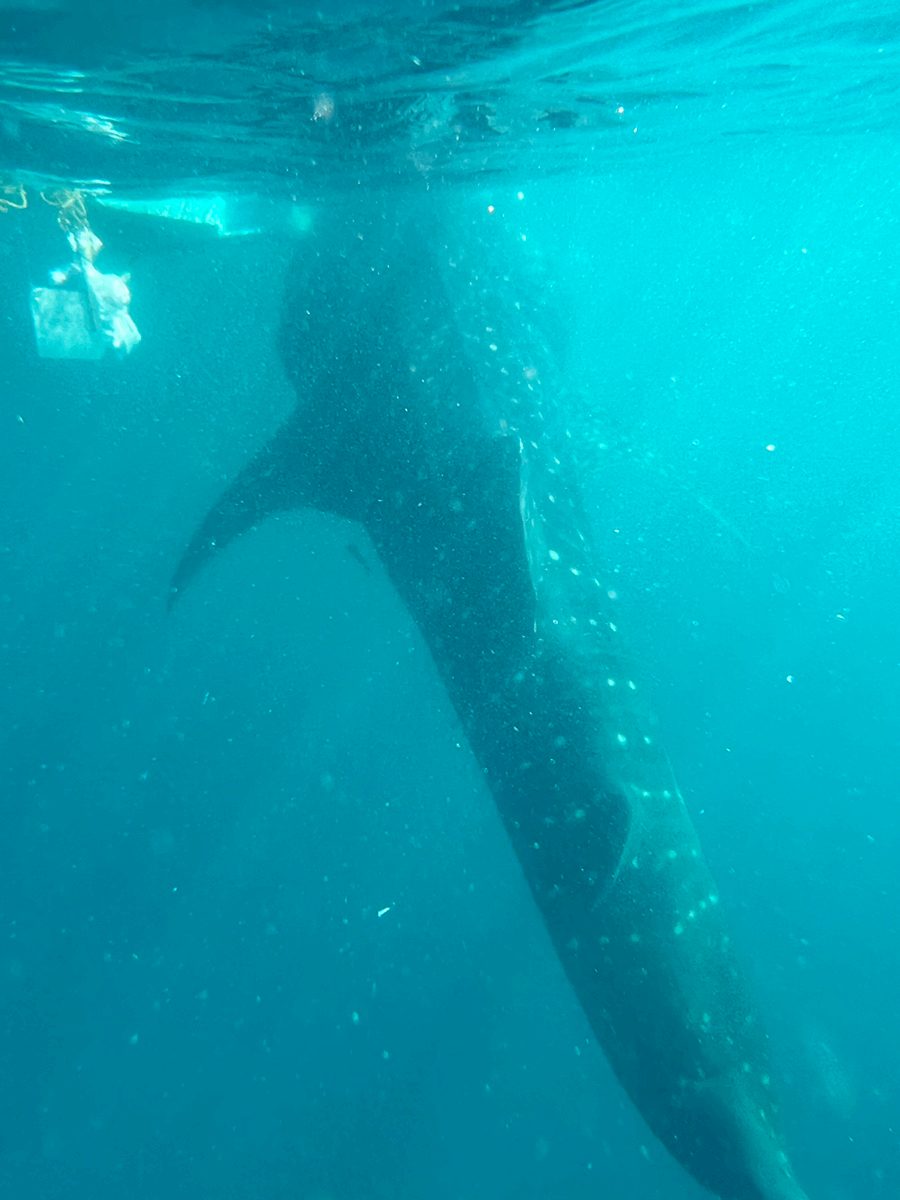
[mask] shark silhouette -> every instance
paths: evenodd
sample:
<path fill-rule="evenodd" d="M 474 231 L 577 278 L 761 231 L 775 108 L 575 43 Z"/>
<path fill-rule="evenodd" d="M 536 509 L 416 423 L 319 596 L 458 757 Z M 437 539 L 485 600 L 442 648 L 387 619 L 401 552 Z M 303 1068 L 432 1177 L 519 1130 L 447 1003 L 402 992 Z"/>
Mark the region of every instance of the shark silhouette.
<path fill-rule="evenodd" d="M 361 523 L 428 646 L 487 782 L 566 974 L 617 1076 L 656 1135 L 695 1178 L 724 1200 L 802 1200 L 777 1128 L 764 1033 L 732 949 L 726 919 L 639 680 L 620 641 L 614 580 L 604 577 L 592 552 L 572 463 L 552 297 L 528 278 L 515 220 L 482 198 L 422 196 L 405 209 L 399 198 L 376 194 L 330 216 L 298 252 L 284 309 L 279 352 L 299 394 L 296 411 L 218 500 L 198 530 L 172 578 L 174 599 L 211 555 L 274 512 L 309 506 Z"/>

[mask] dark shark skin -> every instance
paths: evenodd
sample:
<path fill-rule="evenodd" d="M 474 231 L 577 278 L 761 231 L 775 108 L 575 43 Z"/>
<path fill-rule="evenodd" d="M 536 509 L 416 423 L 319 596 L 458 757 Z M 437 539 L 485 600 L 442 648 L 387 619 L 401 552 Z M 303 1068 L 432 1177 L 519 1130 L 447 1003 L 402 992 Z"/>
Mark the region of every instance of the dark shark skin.
<path fill-rule="evenodd" d="M 510 274 L 518 242 L 504 240 L 514 223 L 478 200 L 437 203 L 425 214 L 423 197 L 413 217 L 399 214 L 396 200 L 373 198 L 320 230 L 299 252 L 284 312 L 280 351 L 300 397 L 295 414 L 231 485 L 206 517 L 173 576 L 174 598 L 218 548 L 275 512 L 309 505 L 363 524 L 394 585 L 422 632 L 486 779 L 567 976 L 617 1076 L 657 1136 L 695 1178 L 725 1200 L 804 1200 L 781 1144 L 770 1088 L 765 1036 L 734 956 L 717 892 L 642 691 L 620 645 L 614 587 L 596 571 L 567 457 L 574 443 L 564 426 L 548 305 Z"/>

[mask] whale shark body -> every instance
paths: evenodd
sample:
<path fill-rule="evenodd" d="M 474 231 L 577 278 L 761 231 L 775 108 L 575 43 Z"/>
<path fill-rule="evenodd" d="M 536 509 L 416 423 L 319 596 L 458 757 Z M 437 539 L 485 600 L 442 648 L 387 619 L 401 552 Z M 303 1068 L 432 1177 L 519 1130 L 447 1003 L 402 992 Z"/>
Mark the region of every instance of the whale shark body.
<path fill-rule="evenodd" d="M 565 427 L 565 382 L 559 367 L 552 304 L 518 264 L 523 254 L 514 221 L 484 199 L 420 197 L 434 208 L 403 213 L 396 199 L 377 195 L 332 218 L 299 250 L 286 297 L 280 351 L 298 394 L 297 410 L 212 507 L 172 578 L 176 596 L 215 551 L 274 512 L 309 506 L 360 522 L 425 639 L 488 784 L 560 960 L 596 1036 L 624 1087 L 659 1139 L 696 1179 L 725 1200 L 803 1200 L 777 1131 L 764 1033 L 734 955 L 716 887 L 676 783 L 642 687 L 621 643 L 614 577 L 605 577 L 591 548 L 572 462 L 575 441 Z"/>

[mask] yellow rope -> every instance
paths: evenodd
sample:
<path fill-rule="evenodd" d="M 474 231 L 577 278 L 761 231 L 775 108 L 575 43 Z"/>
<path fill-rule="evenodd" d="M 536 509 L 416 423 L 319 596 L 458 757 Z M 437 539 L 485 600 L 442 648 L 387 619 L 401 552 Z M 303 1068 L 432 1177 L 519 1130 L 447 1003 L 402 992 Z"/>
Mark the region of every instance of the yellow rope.
<path fill-rule="evenodd" d="M 83 193 L 69 189 L 58 189 L 40 193 L 42 199 L 48 204 L 58 209 L 58 222 L 63 232 L 68 233 L 80 230 L 89 230 L 90 228 L 85 206 Z"/>
<path fill-rule="evenodd" d="M 0 188 L 0 214 L 13 210 L 23 210 L 27 208 L 27 198 L 23 185 L 16 183 L 1 183 Z"/>

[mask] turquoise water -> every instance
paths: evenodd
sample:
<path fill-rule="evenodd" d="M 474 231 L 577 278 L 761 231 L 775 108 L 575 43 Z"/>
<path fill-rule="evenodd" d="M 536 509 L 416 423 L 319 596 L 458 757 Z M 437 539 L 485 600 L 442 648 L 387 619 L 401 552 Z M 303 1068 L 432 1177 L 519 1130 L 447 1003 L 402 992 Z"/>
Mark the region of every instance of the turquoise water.
<path fill-rule="evenodd" d="M 317 18 L 302 7 L 0 7 L 2 174 L 25 183 L 29 208 L 0 214 L 2 838 L 0 842 L 0 1184 L 11 1197 L 411 1198 L 692 1197 L 701 1194 L 654 1141 L 609 1073 L 566 984 L 422 643 L 354 531 L 311 513 L 281 518 L 237 542 L 166 616 L 169 576 L 203 512 L 294 403 L 274 347 L 284 285 L 309 217 L 361 188 L 444 189 L 453 204 L 492 188 L 517 202 L 569 347 L 573 414 L 584 426 L 583 476 L 599 546 L 619 570 L 625 625 L 770 1029 L 793 1158 L 811 1198 L 889 1197 L 898 1191 L 897 739 L 895 577 L 898 195 L 897 26 L 887 5 L 474 6 L 459 14 L 365 5 Z M 87 362 L 37 358 L 27 296 L 71 256 L 39 187 L 91 180 L 103 270 L 131 273 L 132 313 L 144 339 L 129 357 Z M 221 196 L 226 228 L 258 228 L 240 237 L 99 204 Z"/>

